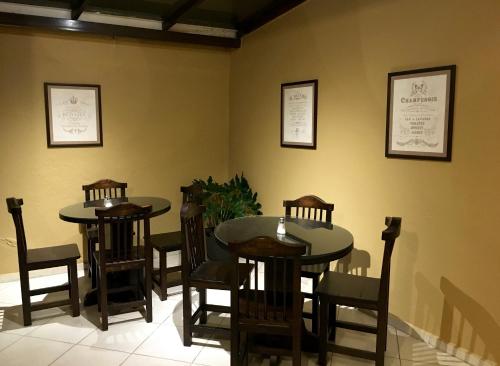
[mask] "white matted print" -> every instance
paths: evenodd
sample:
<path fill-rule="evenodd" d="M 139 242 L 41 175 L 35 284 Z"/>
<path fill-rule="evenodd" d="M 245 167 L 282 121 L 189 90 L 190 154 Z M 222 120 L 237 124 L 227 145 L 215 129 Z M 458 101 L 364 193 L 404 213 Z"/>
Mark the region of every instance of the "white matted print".
<path fill-rule="evenodd" d="M 455 65 L 442 67 L 408 71 L 389 74 L 388 87 L 388 103 L 386 135 L 386 157 L 392 157 L 443 160 L 450 161 L 452 138 Z"/>
<path fill-rule="evenodd" d="M 78 146 L 102 146 L 102 128 L 100 98 L 100 85 L 65 84 L 45 83 L 45 95 L 47 127 L 47 143 L 49 147 Z"/>

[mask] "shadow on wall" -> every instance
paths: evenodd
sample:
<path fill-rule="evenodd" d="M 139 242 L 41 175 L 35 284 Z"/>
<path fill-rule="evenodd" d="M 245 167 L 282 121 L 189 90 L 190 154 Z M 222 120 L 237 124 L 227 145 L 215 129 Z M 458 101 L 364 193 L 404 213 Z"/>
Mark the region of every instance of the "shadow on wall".
<path fill-rule="evenodd" d="M 414 307 L 415 314 L 414 317 L 414 324 L 423 329 L 433 334 L 438 334 L 441 321 L 439 312 L 442 306 L 442 295 L 437 287 L 427 279 L 422 272 L 417 272 L 414 279 L 417 292 L 417 296 Z"/>
<path fill-rule="evenodd" d="M 461 290 L 445 277 L 441 277 L 440 288 L 444 298 L 443 310 L 441 322 L 440 338 L 447 342 L 452 343 L 470 350 L 479 355 L 484 359 L 491 359 L 498 364 L 500 361 L 500 341 L 497 339 L 500 332 L 500 326 L 495 320 L 491 314 L 486 311 L 484 307 L 475 300 Z M 492 337 L 496 333 L 496 338 Z"/>
<path fill-rule="evenodd" d="M 337 272 L 345 273 L 349 273 L 353 275 L 363 276 L 367 277 L 367 271 L 371 264 L 371 259 L 369 253 L 366 251 L 353 248 L 351 252 L 346 256 L 338 260 L 335 270 Z"/>

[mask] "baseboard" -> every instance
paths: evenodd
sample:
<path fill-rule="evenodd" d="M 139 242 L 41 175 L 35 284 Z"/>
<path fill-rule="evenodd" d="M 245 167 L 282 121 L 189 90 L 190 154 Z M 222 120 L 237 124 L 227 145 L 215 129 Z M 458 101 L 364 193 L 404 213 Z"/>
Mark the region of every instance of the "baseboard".
<path fill-rule="evenodd" d="M 420 340 L 442 352 L 447 353 L 473 366 L 498 366 L 496 362 L 490 360 L 486 360 L 480 356 L 464 348 L 460 347 L 453 343 L 444 341 L 437 336 L 410 323 L 404 321 L 390 314 L 388 323 L 395 328 Z M 371 311 L 359 310 L 368 315 L 375 317 L 375 313 Z"/>
<path fill-rule="evenodd" d="M 47 276 L 60 274 L 68 272 L 66 266 L 61 266 L 59 267 L 50 268 L 44 269 L 31 271 L 29 272 L 30 278 L 34 278 L 43 276 Z M 10 282 L 19 280 L 19 272 L 0 274 L 0 283 Z M 77 263 L 77 271 L 84 271 L 84 263 Z"/>
<path fill-rule="evenodd" d="M 493 361 L 484 359 L 480 356 L 470 351 L 451 342 L 445 342 L 437 336 L 410 323 L 405 323 L 403 330 L 390 322 L 388 322 L 396 328 L 416 338 L 420 339 L 431 346 L 439 350 L 455 357 L 474 366 L 497 366 L 497 363 Z M 400 319 L 397 323 L 403 323 Z"/>

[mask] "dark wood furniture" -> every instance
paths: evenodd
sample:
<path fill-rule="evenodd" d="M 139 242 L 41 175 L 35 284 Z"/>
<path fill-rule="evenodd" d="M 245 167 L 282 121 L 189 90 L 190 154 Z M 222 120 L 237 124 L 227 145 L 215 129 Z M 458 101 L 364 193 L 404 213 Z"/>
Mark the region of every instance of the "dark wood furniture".
<path fill-rule="evenodd" d="M 126 196 L 127 183 L 118 182 L 108 179 L 103 179 L 90 184 L 81 186 L 85 196 L 85 200 L 86 202 L 99 200 L 107 198 L 122 198 Z M 92 288 L 96 288 L 96 265 L 93 254 L 94 252 L 98 237 L 98 233 L 97 226 L 88 224 L 85 226 L 88 268 L 88 275 L 91 279 L 92 283 Z"/>
<path fill-rule="evenodd" d="M 106 207 L 103 199 L 100 200 L 76 203 L 62 208 L 59 212 L 59 218 L 64 221 L 73 223 L 84 224 L 97 224 L 98 220 L 97 216 L 95 214 L 95 209 L 99 207 Z M 152 211 L 149 216 L 150 218 L 158 216 L 169 211 L 171 207 L 170 201 L 164 198 L 159 197 L 139 196 L 134 196 L 132 197 L 115 198 L 110 199 L 108 203 L 112 206 L 125 202 L 132 203 L 139 206 L 152 206 Z"/>
<path fill-rule="evenodd" d="M 106 202 L 102 199 L 92 201 L 77 203 L 62 208 L 59 212 L 59 218 L 64 221 L 87 225 L 97 225 L 98 219 L 95 213 L 95 209 L 99 207 L 105 207 L 106 204 L 113 206 L 124 202 L 128 202 L 140 206 L 152 205 L 152 211 L 149 216 L 151 218 L 160 215 L 169 211 L 171 206 L 170 200 L 158 197 L 120 197 L 118 198 L 113 198 Z M 86 293 L 84 300 L 84 306 L 89 306 L 97 304 L 97 294 L 95 289 Z"/>
<path fill-rule="evenodd" d="M 339 226 L 305 219 L 285 217 L 286 233 L 283 237 L 279 237 L 276 231 L 280 217 L 268 216 L 247 216 L 226 221 L 220 224 L 215 228 L 214 233 L 219 243 L 227 248 L 228 242 L 246 241 L 258 236 L 266 236 L 271 237 L 286 243 L 305 243 L 307 247 L 306 253 L 301 258 L 301 265 L 324 263 L 336 260 L 345 256 L 350 253 L 353 247 L 353 236 L 349 231 Z"/>
<path fill-rule="evenodd" d="M 230 307 L 211 304 L 207 304 L 206 293 L 207 289 L 231 290 L 232 267 L 230 262 L 207 261 L 206 253 L 205 232 L 203 222 L 203 213 L 205 208 L 193 202 L 189 202 L 182 205 L 180 214 L 182 237 L 182 272 L 183 294 L 183 340 L 184 346 L 191 346 L 193 332 L 208 332 L 225 335 L 229 338 L 230 330 L 226 328 L 211 326 L 207 324 L 207 311 L 222 313 L 230 313 Z M 191 288 L 196 288 L 199 293 L 199 306 L 192 314 Z M 252 267 L 241 263 L 241 273 L 250 272 Z"/>
<path fill-rule="evenodd" d="M 332 213 L 334 209 L 334 204 L 326 202 L 317 196 L 311 195 L 307 195 L 294 200 L 287 200 L 283 201 L 286 216 L 300 218 L 332 224 Z M 330 262 L 302 266 L 301 272 L 303 277 L 312 279 L 312 293 L 303 292 L 304 297 L 312 299 L 312 313 L 303 312 L 303 316 L 312 319 L 312 331 L 317 334 L 318 330 L 318 315 L 319 303 L 318 298 L 314 291 L 318 284 L 321 275 L 329 270 Z M 292 215 L 294 210 L 295 215 Z"/>
<path fill-rule="evenodd" d="M 126 196 L 126 189 L 129 184 L 122 182 L 118 182 L 108 179 L 102 179 L 91 184 L 83 185 L 82 188 L 85 194 L 85 201 L 93 201 L 102 199 L 107 198 L 117 198 Z"/>
<path fill-rule="evenodd" d="M 153 282 L 159 287 L 159 296 L 162 301 L 167 299 L 167 289 L 170 287 L 182 285 L 181 272 L 182 265 L 167 267 L 167 253 L 175 251 L 181 251 L 182 247 L 182 235 L 181 231 L 176 231 L 174 232 L 170 232 L 155 234 L 151 235 L 151 241 L 153 249 L 157 250 L 159 254 L 159 268 L 153 268 Z M 183 197 L 182 203 L 191 202 L 195 202 L 201 205 L 201 195 L 203 191 L 202 186 L 198 184 L 194 184 L 189 186 L 184 186 L 180 189 L 182 193 Z"/>
<path fill-rule="evenodd" d="M 72 309 L 72 316 L 76 317 L 80 315 L 77 271 L 77 261 L 80 257 L 80 253 L 76 244 L 70 244 L 43 248 L 27 249 L 27 245 L 23 222 L 22 211 L 23 199 L 7 198 L 7 203 L 8 211 L 12 216 L 15 225 L 16 231 L 17 246 L 22 300 L 24 326 L 32 325 L 31 312 L 48 308 L 67 305 L 71 305 Z M 29 271 L 57 267 L 66 265 L 68 272 L 68 284 L 30 290 L 29 277 Z M 38 303 L 32 304 L 30 297 L 37 295 L 62 291 L 69 291 L 69 299 L 44 303 Z"/>
<path fill-rule="evenodd" d="M 285 236 L 279 236 L 276 231 L 280 218 L 267 216 L 250 216 L 229 220 L 218 225 L 214 232 L 219 244 L 227 248 L 228 242 L 246 241 L 258 236 L 264 236 L 271 237 L 283 242 L 295 244 L 304 243 L 306 247 L 306 253 L 300 257 L 302 265 L 311 265 L 329 262 L 339 259 L 350 253 L 353 248 L 353 236 L 349 231 L 337 225 L 311 220 L 289 217 L 285 217 L 286 231 Z M 302 339 L 302 350 L 309 352 L 318 352 L 318 336 L 307 331 L 304 324 Z"/>
<path fill-rule="evenodd" d="M 95 209 L 95 214 L 98 218 L 99 242 L 99 249 L 94 254 L 97 266 L 98 288 L 98 301 L 101 314 L 101 330 L 108 330 L 108 309 L 121 309 L 129 307 L 135 308 L 145 306 L 146 310 L 146 322 L 152 322 L 152 249 L 150 239 L 150 225 L 149 214 L 153 211 L 151 206 L 142 207 L 129 203 L 122 203 L 113 207 Z M 134 270 L 140 279 L 139 283 L 133 283 L 120 287 L 108 288 L 108 273 L 118 272 Z M 108 293 L 116 292 L 131 291 L 138 295 L 133 301 L 116 303 L 108 302 Z M 141 225 L 144 233 L 144 240 L 141 242 Z"/>
<path fill-rule="evenodd" d="M 300 258 L 306 251 L 306 244 L 286 244 L 269 237 L 258 237 L 248 241 L 228 243 L 232 258 L 233 274 L 231 289 L 231 366 L 242 365 L 245 358 L 248 364 L 248 351 L 266 354 L 281 355 L 288 354 L 292 355 L 292 365 L 297 366 L 301 364 L 301 344 L 302 322 L 301 318 L 303 298 L 300 289 Z M 288 339 L 288 343 L 292 345 L 291 349 L 278 347 L 279 342 L 275 342 L 270 345 L 263 345 L 259 340 L 270 335 Z M 261 262 L 264 266 L 263 281 L 259 281 L 259 271 L 255 270 L 252 277 L 248 271 L 241 271 L 240 258 L 246 259 L 246 265 L 253 265 L 256 270 Z M 256 342 L 248 342 L 249 334 L 256 338 Z M 244 341 L 240 339 L 243 333 Z M 240 288 L 243 283 L 243 289 Z"/>
<path fill-rule="evenodd" d="M 385 242 L 381 275 L 380 279 L 376 278 L 364 277 L 335 272 L 327 272 L 316 289 L 320 302 L 320 346 L 318 363 L 325 366 L 327 349 L 333 352 L 374 360 L 377 366 L 382 366 L 384 362 L 384 353 L 386 349 L 388 314 L 390 269 L 391 257 L 395 241 L 400 234 L 401 224 L 401 217 L 387 217 L 385 221 L 387 227 L 382 233 L 382 238 Z M 334 343 L 328 343 L 328 325 L 333 325 L 331 340 L 335 343 L 335 331 L 337 327 L 376 334 L 376 352 L 371 352 L 338 345 Z M 336 320 L 336 304 L 373 310 L 377 310 L 377 327 Z"/>

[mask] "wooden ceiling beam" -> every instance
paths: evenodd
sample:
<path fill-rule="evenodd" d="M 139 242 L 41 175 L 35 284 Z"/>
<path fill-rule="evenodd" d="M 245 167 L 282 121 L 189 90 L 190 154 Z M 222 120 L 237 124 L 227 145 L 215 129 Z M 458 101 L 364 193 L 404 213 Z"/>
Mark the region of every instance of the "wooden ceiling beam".
<path fill-rule="evenodd" d="M 81 15 L 85 9 L 87 1 L 85 0 L 74 0 L 76 1 L 72 1 L 71 10 L 71 19 L 74 20 L 78 20 Z"/>
<path fill-rule="evenodd" d="M 272 3 L 267 7 L 248 17 L 239 22 L 237 26 L 238 34 L 239 37 L 248 34 L 264 25 L 297 6 L 306 1 L 307 0 L 279 0 Z"/>
<path fill-rule="evenodd" d="M 120 37 L 170 42 L 194 44 L 227 48 L 239 48 L 241 44 L 240 38 L 230 38 L 166 31 L 134 27 L 74 20 L 21 14 L 0 12 L 0 25 L 7 26 L 28 27 L 56 31 L 67 31 L 108 36 L 113 37 Z"/>
<path fill-rule="evenodd" d="M 176 24 L 179 18 L 195 6 L 205 0 L 180 0 L 175 3 L 170 11 L 162 17 L 162 30 L 167 31 L 175 24 Z"/>

